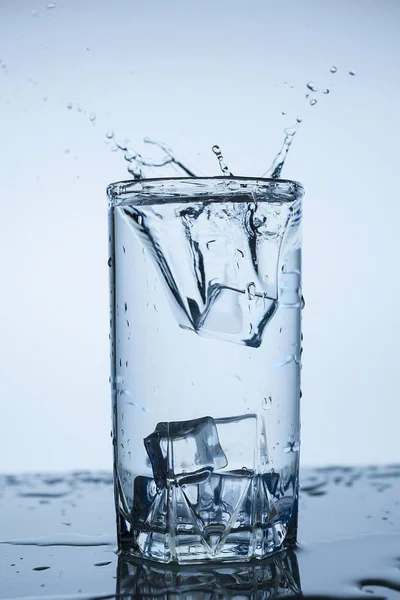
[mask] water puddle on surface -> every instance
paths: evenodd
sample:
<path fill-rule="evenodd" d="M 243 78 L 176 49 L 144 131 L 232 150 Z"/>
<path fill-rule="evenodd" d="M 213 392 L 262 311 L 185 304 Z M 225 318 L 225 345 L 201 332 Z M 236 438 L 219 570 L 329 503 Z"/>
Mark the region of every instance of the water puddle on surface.
<path fill-rule="evenodd" d="M 301 471 L 299 547 L 294 551 L 283 551 L 262 562 L 177 567 L 146 562 L 132 562 L 125 556 L 116 557 L 116 544 L 113 532 L 114 513 L 112 477 L 110 473 L 71 473 L 56 477 L 33 475 L 0 477 L 0 508 L 2 516 L 2 528 L 0 536 L 0 599 L 51 599 L 58 600 L 116 598 L 183 598 L 201 600 L 278 598 L 284 596 L 308 598 L 379 599 L 399 600 L 400 580 L 400 464 L 384 467 L 355 468 L 347 467 L 322 468 Z M 42 506 L 40 496 L 27 495 L 34 489 L 42 491 L 46 504 Z M 69 494 L 48 496 L 50 490 L 66 491 L 68 486 Z M 71 524 L 71 534 L 64 534 L 66 518 Z"/>

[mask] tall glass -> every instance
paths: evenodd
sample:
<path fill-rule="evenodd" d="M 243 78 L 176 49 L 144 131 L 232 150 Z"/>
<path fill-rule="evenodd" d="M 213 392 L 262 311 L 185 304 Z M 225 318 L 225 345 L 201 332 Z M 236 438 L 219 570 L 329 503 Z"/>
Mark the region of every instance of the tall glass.
<path fill-rule="evenodd" d="M 260 559 L 296 541 L 298 499 L 300 370 L 301 362 L 301 212 L 302 186 L 294 181 L 231 177 L 142 180 L 111 184 L 108 189 L 111 291 L 111 369 L 115 489 L 119 545 L 135 556 L 162 562 L 226 561 Z"/>

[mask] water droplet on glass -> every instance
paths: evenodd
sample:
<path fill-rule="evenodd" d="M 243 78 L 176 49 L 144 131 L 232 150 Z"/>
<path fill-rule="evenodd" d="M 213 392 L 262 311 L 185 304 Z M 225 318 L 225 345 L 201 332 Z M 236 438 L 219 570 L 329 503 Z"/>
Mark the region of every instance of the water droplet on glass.
<path fill-rule="evenodd" d="M 70 110 L 73 108 L 73 104 L 70 102 L 67 104 L 67 108 Z"/>
<path fill-rule="evenodd" d="M 327 88 L 322 91 L 324 95 L 325 94 L 329 94 L 330 92 L 331 91 Z"/>
<path fill-rule="evenodd" d="M 296 120 L 298 124 L 299 122 L 299 125 L 302 121 L 302 117 L 301 116 L 297 116 Z"/>
<path fill-rule="evenodd" d="M 310 105 L 313 106 L 317 103 L 317 100 L 313 98 L 313 99 L 310 100 Z"/>
<path fill-rule="evenodd" d="M 284 117 L 287 113 L 284 111 L 282 111 L 281 115 L 282 114 Z"/>
<path fill-rule="evenodd" d="M 303 295 L 301 298 L 301 309 L 304 309 L 305 307 L 305 300 Z"/>
<path fill-rule="evenodd" d="M 246 289 L 247 298 L 250 300 L 253 300 L 255 296 L 256 287 L 254 283 L 255 282 L 251 282 L 247 284 Z"/>
<path fill-rule="evenodd" d="M 52 3 L 48 3 L 47 5 L 47 9 L 52 9 L 56 8 L 56 5 L 53 1 Z"/>
<path fill-rule="evenodd" d="M 272 396 L 266 396 L 268 397 L 264 397 L 262 403 L 262 407 L 264 410 L 268 410 L 271 409 L 272 405 Z"/>
<path fill-rule="evenodd" d="M 91 122 L 95 122 L 96 118 L 96 114 L 93 112 L 92 112 L 89 117 L 89 118 Z"/>
<path fill-rule="evenodd" d="M 353 71 L 351 69 L 349 72 L 349 75 L 354 76 L 357 74 Z"/>
<path fill-rule="evenodd" d="M 312 83 L 311 81 L 307 83 L 306 86 L 308 89 L 314 92 L 318 91 L 317 87 L 315 86 L 313 82 Z"/>
<path fill-rule="evenodd" d="M 106 138 L 108 139 L 112 139 L 114 136 L 114 132 L 110 131 L 109 130 L 106 134 Z"/>
<path fill-rule="evenodd" d="M 331 66 L 330 68 L 330 72 L 332 73 L 336 73 L 337 71 L 337 67 L 335 66 Z"/>
<path fill-rule="evenodd" d="M 111 256 L 108 260 L 108 266 L 111 267 L 112 267 L 113 263 L 113 260 Z"/>
<path fill-rule="evenodd" d="M 34 571 L 41 571 L 46 570 L 51 568 L 48 566 L 40 566 L 38 567 L 33 568 Z"/>
<path fill-rule="evenodd" d="M 128 306 L 126 302 L 125 302 L 124 306 L 125 312 L 127 312 Z"/>

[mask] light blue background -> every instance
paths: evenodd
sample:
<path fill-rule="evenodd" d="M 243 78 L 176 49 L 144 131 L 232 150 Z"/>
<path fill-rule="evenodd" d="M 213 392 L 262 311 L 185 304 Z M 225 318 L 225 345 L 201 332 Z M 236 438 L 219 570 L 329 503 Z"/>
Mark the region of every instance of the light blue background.
<path fill-rule="evenodd" d="M 289 156 L 284 175 L 301 180 L 307 189 L 304 207 L 304 327 L 302 437 L 302 464 L 395 462 L 399 460 L 399 371 L 398 182 L 400 4 L 395 1 L 248 1 L 156 2 L 68 0 L 48 9 L 46 4 L 29 0 L 2 0 L 0 6 L 0 166 L 2 205 L 0 241 L 2 262 L 0 389 L 0 471 L 111 467 L 109 383 L 107 235 L 105 188 L 110 181 L 127 178 L 123 157 L 104 144 L 105 131 L 112 130 L 138 148 L 145 134 L 165 141 L 205 174 L 218 174 L 217 162 L 210 146 L 219 143 L 234 174 L 259 175 L 266 169 L 281 144 L 283 128 L 293 124 L 298 113 L 304 119 Z M 312 108 L 304 97 L 308 80 L 331 90 L 330 95 L 317 94 L 318 104 Z M 335 76 L 328 71 L 332 64 L 339 68 Z"/>

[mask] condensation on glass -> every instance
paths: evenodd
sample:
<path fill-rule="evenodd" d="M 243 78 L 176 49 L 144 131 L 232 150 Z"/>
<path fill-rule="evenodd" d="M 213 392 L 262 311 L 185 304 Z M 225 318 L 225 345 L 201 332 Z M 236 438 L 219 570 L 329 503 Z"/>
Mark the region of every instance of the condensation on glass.
<path fill-rule="evenodd" d="M 302 185 L 292 181 L 230 177 L 145 180 L 115 183 L 108 187 L 111 297 L 111 371 L 115 489 L 119 547 L 139 557 L 162 562 L 226 561 L 260 559 L 296 541 L 298 500 L 300 371 L 301 365 L 301 215 Z"/>

